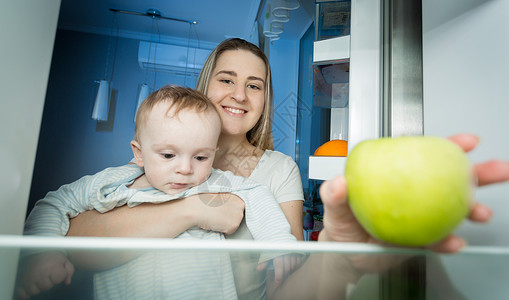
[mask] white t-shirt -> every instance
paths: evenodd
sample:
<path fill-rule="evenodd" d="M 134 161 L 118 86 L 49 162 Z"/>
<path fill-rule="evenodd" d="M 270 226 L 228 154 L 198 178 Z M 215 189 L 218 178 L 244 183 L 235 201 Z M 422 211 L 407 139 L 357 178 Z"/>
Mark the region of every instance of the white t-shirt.
<path fill-rule="evenodd" d="M 304 201 L 302 185 L 300 174 L 298 167 L 291 157 L 277 151 L 266 150 L 257 165 L 251 174 L 248 178 L 268 186 L 276 199 L 278 203 L 299 200 Z M 232 261 L 233 272 L 239 299 L 265 299 L 265 274 L 255 270 L 258 264 L 259 257 L 260 253 L 250 252 L 233 252 L 229 254 Z M 225 237 L 227 239 L 253 239 L 246 225 L 245 220 L 243 220 L 238 230 L 233 234 Z"/>
<path fill-rule="evenodd" d="M 278 151 L 265 150 L 265 151 L 257 165 L 249 177 L 250 179 L 268 186 L 272 192 L 278 203 L 297 200 L 304 200 L 302 184 L 299 170 L 297 165 L 292 158 Z"/>

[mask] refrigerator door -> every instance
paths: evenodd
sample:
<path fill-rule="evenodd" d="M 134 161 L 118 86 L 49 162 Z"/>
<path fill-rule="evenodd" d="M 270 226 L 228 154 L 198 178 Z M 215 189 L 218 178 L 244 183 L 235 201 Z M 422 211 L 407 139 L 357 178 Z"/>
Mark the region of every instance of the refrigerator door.
<path fill-rule="evenodd" d="M 314 53 L 314 63 L 329 61 L 349 59 L 349 89 L 348 112 L 348 141 L 349 153 L 355 145 L 364 140 L 378 138 L 382 134 L 381 123 L 382 67 L 382 2 L 374 0 L 368 1 L 352 0 L 351 5 L 351 21 L 350 36 L 315 42 Z M 344 173 L 344 168 L 347 157 L 327 157 L 309 156 L 309 179 L 327 180 Z"/>

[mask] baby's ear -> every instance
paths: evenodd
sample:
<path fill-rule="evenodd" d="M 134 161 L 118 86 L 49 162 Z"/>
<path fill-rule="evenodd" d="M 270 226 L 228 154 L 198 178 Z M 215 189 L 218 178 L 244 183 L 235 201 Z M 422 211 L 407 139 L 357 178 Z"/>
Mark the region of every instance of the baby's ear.
<path fill-rule="evenodd" d="M 136 161 L 136 164 L 140 167 L 144 167 L 143 158 L 141 149 L 141 145 L 136 140 L 132 140 L 130 144 L 133 152 L 134 157 Z"/>

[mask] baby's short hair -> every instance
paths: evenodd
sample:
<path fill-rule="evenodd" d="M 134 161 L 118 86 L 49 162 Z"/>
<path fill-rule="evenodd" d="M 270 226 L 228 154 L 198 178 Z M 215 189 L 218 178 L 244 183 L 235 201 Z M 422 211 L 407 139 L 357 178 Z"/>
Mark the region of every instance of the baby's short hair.
<path fill-rule="evenodd" d="M 185 109 L 193 110 L 198 113 L 210 111 L 218 114 L 217 110 L 213 104 L 203 93 L 190 88 L 174 85 L 166 85 L 149 95 L 142 103 L 139 107 L 136 117 L 134 139 L 139 141 L 139 136 L 140 128 L 146 123 L 151 111 L 156 104 L 163 102 L 170 102 L 167 113 L 173 109 L 173 116 L 178 116 L 179 112 Z"/>

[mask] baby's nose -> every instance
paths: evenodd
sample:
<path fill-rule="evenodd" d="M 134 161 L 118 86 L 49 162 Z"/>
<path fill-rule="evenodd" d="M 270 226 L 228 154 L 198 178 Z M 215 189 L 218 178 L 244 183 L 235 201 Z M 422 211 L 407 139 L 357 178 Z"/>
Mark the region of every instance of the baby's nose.
<path fill-rule="evenodd" d="M 181 174 L 187 175 L 192 173 L 192 165 L 190 161 L 186 159 L 183 159 L 179 161 L 176 171 Z"/>

